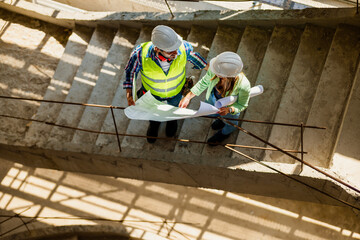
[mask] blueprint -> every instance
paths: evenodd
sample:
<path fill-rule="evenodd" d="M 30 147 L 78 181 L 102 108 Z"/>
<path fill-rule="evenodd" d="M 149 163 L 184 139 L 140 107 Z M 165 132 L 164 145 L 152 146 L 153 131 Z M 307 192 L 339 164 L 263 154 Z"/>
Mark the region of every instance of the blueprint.
<path fill-rule="evenodd" d="M 168 121 L 210 115 L 218 112 L 221 107 L 227 106 L 233 104 L 237 100 L 237 96 L 230 96 L 220 99 L 214 103 L 215 106 L 201 101 L 199 109 L 195 110 L 184 108 L 175 107 L 165 103 L 159 101 L 153 97 L 149 91 L 136 101 L 135 106 L 131 106 L 127 107 L 124 111 L 125 115 L 130 119 L 141 120 L 150 120 L 163 122 L 164 121 Z M 251 88 L 250 97 L 253 97 L 262 94 L 264 88 L 260 85 Z"/>
<path fill-rule="evenodd" d="M 204 102 L 200 102 L 200 106 L 198 110 L 195 110 L 184 108 L 175 107 L 159 101 L 154 98 L 149 91 L 137 100 L 135 106 L 131 106 L 127 107 L 124 111 L 126 116 L 130 119 L 142 120 L 165 121 L 176 120 L 180 119 L 191 118 L 213 114 L 218 112 L 219 109 L 209 104 Z M 222 105 L 225 104 L 227 103 L 222 101 Z"/>

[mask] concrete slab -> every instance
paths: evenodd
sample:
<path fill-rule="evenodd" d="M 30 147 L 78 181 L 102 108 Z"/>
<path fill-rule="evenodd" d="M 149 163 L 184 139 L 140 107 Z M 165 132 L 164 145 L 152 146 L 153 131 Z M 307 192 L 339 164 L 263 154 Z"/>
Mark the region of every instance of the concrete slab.
<path fill-rule="evenodd" d="M 80 65 L 93 31 L 93 29 L 81 26 L 77 26 L 71 35 L 66 45 L 64 53 L 59 62 L 56 70 L 51 80 L 43 99 L 47 100 L 64 101 L 69 91 L 74 77 Z M 49 136 L 52 126 L 43 124 L 41 123 L 33 122 L 26 133 L 24 141 L 26 144 L 33 145 L 43 145 Z M 39 120 L 43 120 L 51 122 L 55 122 L 58 115 L 61 109 L 61 104 L 42 103 L 33 119 Z"/>
<path fill-rule="evenodd" d="M 281 26 L 274 27 L 274 29 L 266 52 L 257 78 L 256 85 L 261 84 L 264 88 L 264 93 L 257 97 L 251 99 L 243 119 L 267 121 L 273 121 L 281 99 L 283 90 L 287 80 L 295 57 L 302 32 L 302 30 L 294 28 Z M 253 133 L 262 138 L 267 140 L 270 134 L 271 126 L 264 124 L 259 124 L 243 122 L 241 126 L 248 131 Z M 265 146 L 265 144 L 246 134 L 241 132 L 238 137 L 236 143 L 237 144 L 252 146 Z M 247 149 L 241 151 L 244 153 L 259 160 L 263 157 L 264 151 L 262 150 Z M 240 156 L 233 155 L 233 157 L 238 157 Z"/>
<path fill-rule="evenodd" d="M 357 77 L 355 78 L 355 82 L 354 87 L 351 94 L 350 100 L 341 131 L 339 138 L 332 161 L 331 165 L 331 169 L 354 185 L 360 188 L 360 175 L 358 174 L 360 167 L 360 144 L 359 140 L 360 132 L 360 88 L 360 64 L 357 71 Z"/>
<path fill-rule="evenodd" d="M 102 28 L 97 28 L 94 32 L 87 48 L 85 55 L 73 81 L 69 92 L 66 97 L 65 101 L 70 102 L 86 103 L 97 81 L 103 64 L 106 58 L 113 39 L 115 34 L 114 29 Z M 75 127 L 77 127 L 85 107 L 68 105 L 63 105 L 56 121 L 57 124 Z M 61 129 L 56 127 L 52 129 L 49 138 L 49 142 L 53 142 L 50 144 L 55 144 L 60 141 L 64 141 L 67 142 L 71 140 L 75 131 L 70 129 Z"/>
<path fill-rule="evenodd" d="M 306 124 L 310 125 L 323 126 L 328 129 L 320 131 L 315 131 L 311 129 L 306 129 L 304 133 L 305 144 L 304 149 L 309 152 L 306 158 L 308 162 L 318 166 L 329 167 L 339 134 L 344 116 L 346 112 L 348 99 L 353 85 L 358 63 L 360 51 L 360 33 L 359 28 L 342 25 L 337 28 L 324 68 L 314 100 Z"/>
<path fill-rule="evenodd" d="M 208 62 L 219 54 L 225 51 L 231 51 L 235 52 L 237 49 L 244 29 L 233 28 L 225 26 L 219 26 L 216 33 L 214 38 L 209 52 L 207 58 Z M 185 119 L 179 138 L 201 141 L 206 141 L 208 137 L 211 120 L 203 118 L 198 118 L 194 119 Z M 184 144 L 180 142 L 176 144 L 175 151 L 179 153 L 181 152 L 191 154 L 199 155 L 203 152 L 204 145 L 192 144 L 194 145 Z M 194 98 L 188 108 L 198 109 L 200 102 L 205 100 L 206 90 L 205 90 L 200 97 Z M 205 74 L 205 71 L 202 72 L 201 77 Z"/>
<path fill-rule="evenodd" d="M 146 133 L 148 125 L 148 121 L 130 120 L 126 117 L 122 110 L 121 112 L 122 116 L 120 118 L 121 125 L 123 125 L 127 127 L 123 129 L 125 130 L 126 134 L 131 134 L 146 135 Z M 146 139 L 140 139 L 132 137 L 124 137 L 121 142 L 121 146 L 124 148 L 132 148 L 141 149 L 146 142 Z M 141 30 L 140 35 L 135 45 L 137 45 L 151 40 L 151 36 L 152 28 L 144 27 Z M 123 89 L 118 90 L 124 93 L 122 95 L 125 106 L 127 106 L 126 93 Z M 141 86 L 141 82 L 140 73 L 136 81 L 137 88 L 138 90 Z"/>
<path fill-rule="evenodd" d="M 119 85 L 121 85 L 120 80 L 124 73 L 124 70 L 131 52 L 140 32 L 124 27 L 120 27 L 114 39 L 108 55 L 100 72 L 99 77 L 88 101 L 88 103 L 107 105 L 111 105 L 115 92 Z M 90 129 L 100 131 L 104 120 L 109 109 L 105 108 L 86 107 L 80 121 L 78 127 L 84 129 Z M 98 134 L 77 131 L 74 135 L 72 141 L 76 143 L 95 143 Z"/>
<path fill-rule="evenodd" d="M 152 152 L 145 149 L 138 151 L 131 149 L 124 149 L 121 153 L 115 152 L 105 155 L 99 154 L 101 149 L 92 145 L 66 143 L 57 145 L 58 149 L 54 150 L 6 145 L 0 145 L 0 153 L 3 159 L 38 167 L 109 176 L 131 178 L 189 186 L 212 188 L 235 192 L 299 200 L 334 205 L 340 205 L 341 203 L 311 190 L 304 186 L 296 183 L 293 188 L 293 180 L 287 178 L 264 167 L 260 167 L 256 164 L 243 164 L 236 167 L 225 167 L 214 158 L 207 156 L 200 156 L 196 158 L 188 158 L 182 153 L 177 154 L 162 152 Z M 321 186 L 325 183 L 332 189 L 345 197 L 357 198 L 352 192 L 347 192 L 347 196 L 342 191 L 347 190 L 327 179 L 322 175 L 306 168 L 300 175 L 294 177 L 314 186 Z M 294 164 L 267 163 L 286 174 L 294 175 Z M 355 204 L 360 206 L 359 200 L 355 200 Z M 223 159 L 230 162 L 232 158 Z"/>
<path fill-rule="evenodd" d="M 296 124 L 305 123 L 309 114 L 322 71 L 330 46 L 334 34 L 334 30 L 308 25 L 303 32 L 298 50 L 287 82 L 281 100 L 279 107 L 276 113 L 275 122 L 290 123 Z M 300 141 L 300 128 L 274 125 L 271 130 L 269 142 L 284 149 L 299 149 Z M 264 161 L 271 161 L 293 163 L 296 161 L 280 152 L 275 152 L 265 151 Z M 312 129 L 309 131 L 322 131 Z"/>

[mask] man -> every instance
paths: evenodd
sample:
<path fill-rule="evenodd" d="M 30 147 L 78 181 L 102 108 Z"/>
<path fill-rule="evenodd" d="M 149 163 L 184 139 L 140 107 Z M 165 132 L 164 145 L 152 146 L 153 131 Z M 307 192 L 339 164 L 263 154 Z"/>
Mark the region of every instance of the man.
<path fill-rule="evenodd" d="M 139 72 L 141 73 L 142 88 L 137 92 L 140 96 L 149 91 L 158 101 L 167 101 L 167 104 L 177 107 L 182 97 L 181 92 L 186 80 L 185 66 L 188 60 L 193 64 L 195 69 L 201 69 L 207 67 L 207 63 L 200 54 L 193 51 L 193 47 L 186 41 L 185 41 L 169 26 L 159 25 L 152 30 L 151 42 L 146 42 L 141 44 L 135 48 L 131 55 L 128 63 L 125 69 L 126 75 L 126 79 L 123 85 L 127 92 L 126 94 L 128 105 L 135 105 L 132 94 L 133 82 Z M 147 136 L 153 137 L 157 137 L 160 122 L 150 121 L 149 127 L 147 131 Z M 177 130 L 177 120 L 173 121 L 168 121 L 166 127 L 166 137 L 173 137 Z M 153 143 L 157 140 L 154 138 L 147 138 L 148 143 Z"/>

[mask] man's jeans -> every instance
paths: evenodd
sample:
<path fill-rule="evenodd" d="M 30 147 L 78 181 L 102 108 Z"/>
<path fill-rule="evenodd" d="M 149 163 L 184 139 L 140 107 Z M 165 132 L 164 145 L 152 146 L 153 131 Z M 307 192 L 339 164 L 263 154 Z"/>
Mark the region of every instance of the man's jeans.
<path fill-rule="evenodd" d="M 227 135 L 233 132 L 236 128 L 233 126 L 229 124 L 225 123 L 225 125 L 223 129 L 222 130 L 222 134 Z M 213 92 L 212 92 L 209 98 L 209 100 L 206 100 L 206 102 L 214 106 L 216 101 L 216 99 Z M 227 118 L 238 119 L 240 114 L 240 113 L 234 115 L 230 113 L 221 117 Z M 217 117 L 221 115 L 217 114 L 213 114 L 209 116 L 213 116 Z M 238 125 L 238 121 L 229 121 L 237 125 Z"/>

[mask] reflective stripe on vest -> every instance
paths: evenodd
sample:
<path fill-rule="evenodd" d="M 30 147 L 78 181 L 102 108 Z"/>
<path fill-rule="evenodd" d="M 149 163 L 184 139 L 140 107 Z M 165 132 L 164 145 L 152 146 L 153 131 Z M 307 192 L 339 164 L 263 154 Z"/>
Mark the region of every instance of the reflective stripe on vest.
<path fill-rule="evenodd" d="M 150 41 L 146 43 L 142 44 L 142 62 L 141 77 L 143 86 L 146 90 L 150 90 L 152 94 L 158 96 L 162 98 L 167 98 L 172 97 L 178 94 L 182 89 L 185 82 L 186 75 L 185 70 L 187 59 L 186 53 L 184 45 L 181 45 L 179 49 L 180 49 L 181 54 L 177 56 L 175 60 L 173 60 L 168 71 L 168 74 L 166 75 L 160 66 L 159 66 L 149 57 L 147 57 L 149 49 L 152 44 Z"/>

